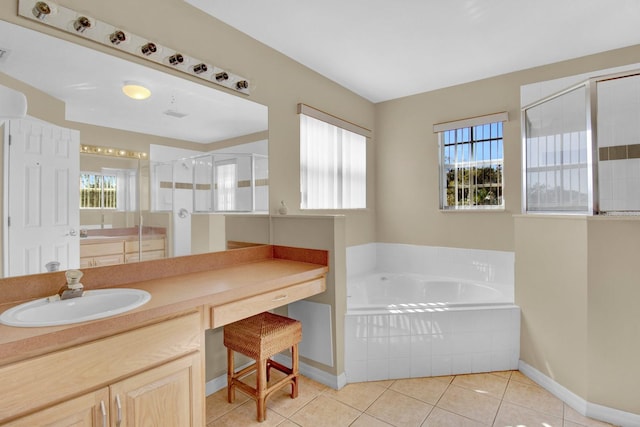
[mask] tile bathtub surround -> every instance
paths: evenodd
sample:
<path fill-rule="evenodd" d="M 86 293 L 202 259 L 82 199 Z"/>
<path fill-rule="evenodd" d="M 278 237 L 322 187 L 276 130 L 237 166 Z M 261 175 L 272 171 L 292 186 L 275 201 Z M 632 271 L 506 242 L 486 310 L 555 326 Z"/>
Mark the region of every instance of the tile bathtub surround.
<path fill-rule="evenodd" d="M 516 306 L 475 309 L 394 314 L 376 314 L 346 315 L 345 320 L 345 372 L 348 383 L 458 374 L 517 369 L 519 355 L 520 309 Z"/>
<path fill-rule="evenodd" d="M 609 424 L 584 417 L 540 387 L 518 371 L 503 371 L 490 373 L 393 380 L 374 382 L 349 384 L 340 390 L 334 390 L 305 377 L 300 379 L 300 397 L 292 400 L 285 389 L 279 391 L 267 400 L 267 420 L 260 424 L 255 420 L 255 403 L 242 393 L 237 393 L 236 403 L 230 404 L 226 402 L 226 388 L 207 397 L 207 427 L 231 426 L 330 427 L 352 426 L 361 427 L 396 426 L 446 427 L 451 426 L 474 427 L 491 426 L 496 427 L 517 426 L 578 427 L 605 427 Z M 273 382 L 278 378 L 274 372 Z"/>

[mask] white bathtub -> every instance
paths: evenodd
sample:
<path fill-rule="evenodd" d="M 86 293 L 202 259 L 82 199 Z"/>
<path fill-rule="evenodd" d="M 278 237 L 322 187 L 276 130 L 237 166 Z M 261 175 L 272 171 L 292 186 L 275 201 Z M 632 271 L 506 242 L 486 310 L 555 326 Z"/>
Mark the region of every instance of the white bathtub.
<path fill-rule="evenodd" d="M 502 285 L 469 280 L 453 279 L 414 274 L 370 272 L 347 280 L 347 312 L 345 318 L 345 372 L 348 382 L 356 382 L 509 370 L 517 368 L 519 357 L 520 308 L 513 303 L 513 293 Z"/>
<path fill-rule="evenodd" d="M 513 304 L 511 297 L 503 293 L 499 287 L 495 287 L 490 284 L 445 278 L 432 277 L 415 274 L 381 273 L 377 272 L 349 279 L 347 286 L 347 310 L 350 312 L 354 310 L 365 310 L 399 312 L 415 310 L 431 310 L 478 305 Z"/>

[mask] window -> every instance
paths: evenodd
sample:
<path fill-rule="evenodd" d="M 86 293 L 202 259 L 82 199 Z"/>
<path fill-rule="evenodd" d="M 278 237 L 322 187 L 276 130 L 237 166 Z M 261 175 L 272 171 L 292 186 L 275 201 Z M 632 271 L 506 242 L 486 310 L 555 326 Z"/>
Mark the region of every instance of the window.
<path fill-rule="evenodd" d="M 215 178 L 217 193 L 216 199 L 218 211 L 232 211 L 236 209 L 237 170 L 237 165 L 235 161 L 231 160 L 232 161 L 222 161 L 216 162 L 215 174 Z"/>
<path fill-rule="evenodd" d="M 433 130 L 439 133 L 440 155 L 440 207 L 444 210 L 482 209 L 504 208 L 503 189 L 503 121 L 507 119 L 506 112 L 493 115 L 435 125 Z"/>
<path fill-rule="evenodd" d="M 366 208 L 366 141 L 370 131 L 304 105 L 300 104 L 298 109 L 300 114 L 300 159 L 301 209 L 351 209 Z"/>
<path fill-rule="evenodd" d="M 529 212 L 555 212 L 588 213 L 591 207 L 589 184 L 591 180 L 589 159 L 590 143 L 588 136 L 588 130 L 586 101 L 587 91 L 586 86 L 579 86 L 574 89 L 546 99 L 523 111 L 525 136 L 523 149 L 525 154 L 524 194 L 525 210 Z"/>
<path fill-rule="evenodd" d="M 80 173 L 80 208 L 94 208 L 117 209 L 117 180 L 115 175 L 104 175 L 100 173 L 86 172 Z"/>
<path fill-rule="evenodd" d="M 80 173 L 80 209 L 112 209 L 120 211 L 133 211 L 137 209 L 137 171 L 134 169 L 113 169 L 105 168 L 100 172 L 89 172 L 85 171 Z"/>

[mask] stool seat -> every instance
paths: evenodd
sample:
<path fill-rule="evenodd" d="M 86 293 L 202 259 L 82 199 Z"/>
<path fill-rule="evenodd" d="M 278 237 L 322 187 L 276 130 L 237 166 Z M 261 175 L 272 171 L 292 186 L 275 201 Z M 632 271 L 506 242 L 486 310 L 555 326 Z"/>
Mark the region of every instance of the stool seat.
<path fill-rule="evenodd" d="M 223 339 L 227 352 L 228 365 L 227 380 L 228 401 L 232 403 L 235 399 L 235 389 L 237 388 L 254 399 L 257 404 L 257 420 L 260 422 L 266 419 L 266 400 L 271 393 L 291 383 L 291 397 L 296 398 L 298 394 L 298 378 L 299 374 L 298 359 L 298 345 L 302 338 L 302 327 L 299 321 L 267 312 L 256 315 L 224 326 L 223 333 Z M 256 360 L 253 364 L 235 373 L 234 360 L 234 351 Z M 292 366 L 289 368 L 271 359 L 275 355 L 287 349 L 291 349 Z M 268 388 L 269 371 L 272 367 L 287 375 Z M 250 386 L 240 379 L 255 371 L 257 372 L 256 387 Z"/>

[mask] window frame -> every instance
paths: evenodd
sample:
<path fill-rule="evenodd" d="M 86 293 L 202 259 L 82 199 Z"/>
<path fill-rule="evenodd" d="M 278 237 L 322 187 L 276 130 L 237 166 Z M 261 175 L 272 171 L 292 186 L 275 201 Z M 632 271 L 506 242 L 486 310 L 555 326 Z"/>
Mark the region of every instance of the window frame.
<path fill-rule="evenodd" d="M 486 211 L 493 212 L 505 210 L 504 181 L 505 164 L 504 159 L 504 122 L 508 121 L 508 112 L 501 112 L 492 114 L 436 124 L 433 128 L 434 132 L 438 134 L 438 158 L 439 182 L 438 186 L 439 192 L 439 209 L 443 212 L 479 212 Z M 445 147 L 454 146 L 457 151 L 457 146 L 469 145 L 469 160 L 461 164 L 469 164 L 463 169 L 471 171 L 475 167 L 472 158 L 474 149 L 477 145 L 486 143 L 490 144 L 495 141 L 500 141 L 502 147 L 497 150 L 502 152 L 501 158 L 491 156 L 486 160 L 482 160 L 481 164 L 491 167 L 496 163 L 501 171 L 500 176 L 500 194 L 501 204 L 477 205 L 447 205 L 447 198 L 448 184 L 447 177 L 448 173 L 447 165 L 451 164 L 455 165 L 455 162 L 445 163 Z M 502 127 L 495 138 L 489 134 L 489 138 L 475 139 L 474 134 L 475 127 L 498 124 Z M 445 143 L 445 132 L 463 132 L 468 129 L 468 140 L 457 141 Z M 478 187 L 476 182 L 473 187 Z"/>

